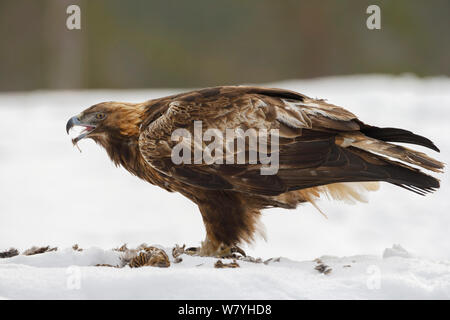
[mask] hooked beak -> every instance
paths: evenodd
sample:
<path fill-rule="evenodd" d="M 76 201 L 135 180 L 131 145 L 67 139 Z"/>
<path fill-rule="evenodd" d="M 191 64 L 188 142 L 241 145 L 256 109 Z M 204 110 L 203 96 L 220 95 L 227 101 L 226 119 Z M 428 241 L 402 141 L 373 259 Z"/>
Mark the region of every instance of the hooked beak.
<path fill-rule="evenodd" d="M 90 124 L 86 124 L 81 122 L 80 123 L 79 116 L 75 116 L 71 118 L 67 121 L 66 127 L 66 131 L 68 135 L 70 130 L 70 129 L 75 126 L 81 126 L 85 128 L 78 136 L 73 139 L 72 138 L 72 143 L 75 144 L 79 141 L 84 138 L 96 128 L 96 126 Z"/>

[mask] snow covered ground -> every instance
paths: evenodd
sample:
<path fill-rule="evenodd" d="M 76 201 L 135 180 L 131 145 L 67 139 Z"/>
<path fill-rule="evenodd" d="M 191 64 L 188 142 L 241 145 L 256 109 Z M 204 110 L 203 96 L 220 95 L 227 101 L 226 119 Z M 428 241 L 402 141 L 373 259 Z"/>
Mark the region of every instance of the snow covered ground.
<path fill-rule="evenodd" d="M 314 261 L 305 261 L 299 262 L 284 258 L 267 264 L 238 261 L 240 268 L 230 269 L 215 269 L 214 264 L 218 259 L 195 257 L 182 255 L 183 261 L 168 268 L 144 267 L 136 269 L 129 268 L 93 267 L 97 264 L 108 264 L 115 265 L 120 263 L 120 252 L 93 248 L 78 252 L 68 248 L 61 251 L 51 252 L 33 256 L 19 256 L 0 260 L 0 297 L 12 299 L 205 299 L 448 299 L 450 295 L 450 263 L 403 256 L 404 252 L 396 250 L 385 258 L 367 255 L 363 256 L 339 257 L 325 256 L 320 258 L 321 263 L 332 269 L 328 274 L 320 273 L 315 269 L 319 264 Z M 231 262 L 222 258 L 223 263 Z"/>
<path fill-rule="evenodd" d="M 60 247 L 58 251 L 32 256 L 19 256 L 0 260 L 0 298 L 178 298 L 182 299 L 221 298 L 433 298 L 450 299 L 450 216 L 448 172 L 438 175 L 442 182 L 441 190 L 425 198 L 383 183 L 380 191 L 369 195 L 369 203 L 354 205 L 324 201 L 318 204 L 329 217 L 326 221 L 312 206 L 306 205 L 292 211 L 275 209 L 264 211 L 263 222 L 267 228 L 268 241 L 259 240 L 253 246 L 245 248 L 248 254 L 265 259 L 282 256 L 281 261 L 266 265 L 240 261 L 241 269 L 213 269 L 216 259 L 184 256 L 183 262 L 166 269 L 147 267 L 137 269 L 97 267 L 91 265 L 117 261 L 119 253 L 109 250 L 124 243 L 135 246 L 143 242 L 160 244 L 167 248 L 177 244 L 198 245 L 204 234 L 201 218 L 194 204 L 177 194 L 171 194 L 141 181 L 111 164 L 104 151 L 90 141 L 81 141 L 82 154 L 73 146 L 64 130 L 67 119 L 94 103 L 111 100 L 137 102 L 180 91 L 173 90 L 115 90 L 0 93 L 0 252 L 12 246 L 22 251 L 34 245 L 48 245 Z M 441 150 L 440 155 L 431 151 L 426 152 L 447 163 L 450 155 L 450 79 L 445 77 L 422 79 L 411 76 L 392 77 L 380 76 L 349 76 L 268 84 L 264 85 L 295 90 L 345 107 L 369 124 L 405 128 L 432 139 Z M 384 250 L 399 242 L 413 254 L 407 256 L 394 249 L 394 256 L 382 258 Z M 334 269 L 327 276 L 314 269 L 314 259 L 322 256 L 322 262 Z M 74 275 L 81 280 L 79 288 L 69 284 Z M 87 250 L 76 252 L 69 248 L 76 243 Z"/>

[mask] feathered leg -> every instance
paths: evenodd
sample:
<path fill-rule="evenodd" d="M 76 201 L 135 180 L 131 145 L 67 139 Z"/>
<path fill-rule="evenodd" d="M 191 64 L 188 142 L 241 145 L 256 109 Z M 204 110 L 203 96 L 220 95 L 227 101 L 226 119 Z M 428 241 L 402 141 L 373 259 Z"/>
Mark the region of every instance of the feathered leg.
<path fill-rule="evenodd" d="M 255 232 L 264 236 L 259 223 L 260 212 L 257 204 L 252 203 L 243 199 L 244 195 L 239 193 L 224 191 L 205 191 L 201 196 L 197 195 L 196 200 L 202 216 L 206 231 L 206 237 L 202 244 L 201 248 L 192 248 L 191 253 L 206 256 L 230 256 L 234 253 L 239 253 L 245 257 L 245 252 L 237 246 L 241 243 L 254 241 Z"/>

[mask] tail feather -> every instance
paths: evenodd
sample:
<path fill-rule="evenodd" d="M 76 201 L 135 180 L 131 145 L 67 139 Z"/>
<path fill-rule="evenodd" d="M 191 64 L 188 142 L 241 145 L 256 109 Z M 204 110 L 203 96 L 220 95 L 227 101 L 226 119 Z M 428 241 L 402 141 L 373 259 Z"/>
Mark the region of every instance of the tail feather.
<path fill-rule="evenodd" d="M 424 173 L 420 170 L 412 167 L 403 162 L 415 165 L 436 172 L 442 172 L 444 167 L 443 163 L 429 156 L 424 153 L 391 143 L 389 142 L 400 142 L 413 144 L 423 146 L 439 152 L 439 150 L 433 142 L 429 139 L 406 130 L 395 128 L 382 128 L 366 125 L 360 122 L 361 130 L 357 133 L 344 133 L 337 137 L 336 142 L 342 146 L 349 147 L 360 154 L 369 153 L 381 160 L 389 164 L 386 168 L 390 178 L 383 180 L 413 192 L 422 195 L 432 192 L 440 187 L 440 183 L 438 179 Z M 404 162 L 392 161 L 390 158 L 394 158 Z"/>
<path fill-rule="evenodd" d="M 397 142 L 413 144 L 420 145 L 429 148 L 438 152 L 441 152 L 436 145 L 432 141 L 425 137 L 415 134 L 410 131 L 402 129 L 389 127 L 385 128 L 379 128 L 379 127 L 362 124 L 362 128 L 360 130 L 363 134 L 369 137 L 383 141 L 390 142 Z"/>
<path fill-rule="evenodd" d="M 375 157 L 386 164 L 381 166 L 388 176 L 380 180 L 385 181 L 421 195 L 433 192 L 440 187 L 440 181 L 437 179 L 425 173 L 420 170 L 403 163 L 389 159 L 381 155 L 376 155 L 367 151 L 352 146 L 348 148 L 363 158 L 369 159 Z"/>
<path fill-rule="evenodd" d="M 436 172 L 442 172 L 444 164 L 423 153 L 384 141 L 369 137 L 358 131 L 348 131 L 337 133 L 331 137 L 310 137 L 306 133 L 302 140 L 295 141 L 285 145 L 280 157 L 280 167 L 276 176 L 282 186 L 286 186 L 286 192 L 299 190 L 337 183 L 383 181 L 396 185 L 421 195 L 434 191 L 440 187 L 439 180 L 423 172 L 418 168 L 422 168 Z M 335 197 L 341 197 L 341 189 L 331 190 Z M 346 189 L 346 195 L 351 194 Z"/>
<path fill-rule="evenodd" d="M 444 165 L 443 163 L 430 157 L 424 153 L 417 151 L 408 148 L 372 138 L 360 133 L 345 133 L 340 135 L 340 139 L 336 142 L 344 143 L 365 151 L 372 152 L 397 159 L 436 172 L 442 172 Z"/>

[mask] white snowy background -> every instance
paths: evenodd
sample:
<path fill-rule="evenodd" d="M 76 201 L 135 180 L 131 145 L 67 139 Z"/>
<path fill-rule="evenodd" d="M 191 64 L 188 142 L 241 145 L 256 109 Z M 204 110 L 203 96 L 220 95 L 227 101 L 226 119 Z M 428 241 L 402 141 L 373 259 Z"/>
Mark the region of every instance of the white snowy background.
<path fill-rule="evenodd" d="M 252 246 L 244 248 L 248 255 L 265 259 L 282 256 L 282 260 L 268 265 L 240 262 L 240 269 L 213 269 L 216 259 L 183 256 L 183 262 L 166 269 L 147 267 L 136 269 L 121 269 L 92 267 L 99 263 L 117 264 L 119 254 L 110 250 L 125 243 L 132 247 L 144 243 L 161 245 L 169 250 L 175 244 L 199 245 L 205 234 L 201 218 L 196 206 L 179 194 L 172 194 L 139 180 L 122 169 L 115 168 L 101 148 L 88 140 L 80 142 L 82 153 L 73 147 L 65 131 L 66 120 L 86 108 L 101 101 L 119 101 L 138 102 L 171 94 L 182 90 L 169 89 L 163 90 L 33 91 L 35 92 L 0 93 L 0 252 L 14 246 L 21 251 L 35 245 L 58 246 L 58 251 L 34 256 L 19 256 L 0 260 L 0 298 L 56 298 L 211 299 L 218 298 L 267 299 L 353 298 L 366 299 L 450 298 L 450 216 L 448 172 L 436 176 L 441 179 L 441 190 L 423 197 L 394 186 L 382 183 L 380 191 L 369 194 L 369 203 L 352 205 L 324 200 L 318 204 L 328 216 L 328 221 L 310 205 L 299 206 L 296 210 L 273 209 L 264 211 L 262 222 L 266 225 L 268 241 L 260 239 Z M 272 83 L 262 85 L 294 90 L 312 97 L 324 98 L 353 112 L 364 122 L 379 126 L 404 128 L 432 139 L 441 150 L 440 154 L 430 150 L 426 152 L 447 164 L 450 154 L 450 78 L 442 77 L 421 79 L 411 75 L 395 77 L 373 75 L 339 77 Z M 334 270 L 325 276 L 313 269 L 317 256 Z M 401 244 L 410 254 L 397 250 L 384 252 L 394 244 Z M 76 242 L 84 252 L 74 252 L 70 247 Z M 79 279 L 79 287 L 70 285 L 74 275 Z"/>

